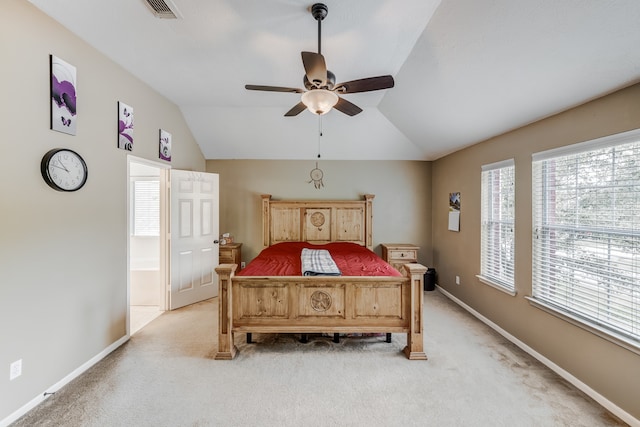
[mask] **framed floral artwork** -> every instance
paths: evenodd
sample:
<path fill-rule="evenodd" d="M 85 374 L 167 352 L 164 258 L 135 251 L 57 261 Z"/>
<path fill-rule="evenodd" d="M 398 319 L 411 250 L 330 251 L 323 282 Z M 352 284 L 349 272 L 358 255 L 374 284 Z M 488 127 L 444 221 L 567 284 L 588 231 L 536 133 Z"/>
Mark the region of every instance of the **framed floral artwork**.
<path fill-rule="evenodd" d="M 160 129 L 159 132 L 159 158 L 166 161 L 171 161 L 171 151 L 172 135 L 168 132 L 164 130 Z"/>
<path fill-rule="evenodd" d="M 134 121 L 133 108 L 125 103 L 118 101 L 118 148 L 123 149 L 128 151 L 132 151 L 134 139 L 133 136 Z"/>
<path fill-rule="evenodd" d="M 50 55 L 50 82 L 51 104 L 50 129 L 54 130 L 72 135 L 76 134 L 77 123 L 76 94 L 76 67 L 53 55 Z"/>

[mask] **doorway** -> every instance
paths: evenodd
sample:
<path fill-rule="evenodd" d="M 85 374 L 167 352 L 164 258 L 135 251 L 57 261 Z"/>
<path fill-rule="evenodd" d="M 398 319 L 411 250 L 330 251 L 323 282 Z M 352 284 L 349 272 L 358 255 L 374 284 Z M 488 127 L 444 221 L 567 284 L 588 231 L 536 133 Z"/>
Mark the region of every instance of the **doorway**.
<path fill-rule="evenodd" d="M 168 252 L 166 239 L 167 233 L 167 187 L 168 165 L 128 156 L 128 263 L 129 267 L 128 284 L 128 311 L 127 328 L 129 335 L 133 335 L 161 314 L 167 309 L 167 286 Z"/>

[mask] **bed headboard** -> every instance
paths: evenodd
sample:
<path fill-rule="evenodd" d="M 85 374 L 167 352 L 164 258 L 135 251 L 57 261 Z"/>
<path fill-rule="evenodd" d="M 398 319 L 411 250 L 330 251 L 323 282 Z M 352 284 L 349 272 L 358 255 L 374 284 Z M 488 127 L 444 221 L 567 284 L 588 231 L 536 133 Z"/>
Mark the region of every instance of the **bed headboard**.
<path fill-rule="evenodd" d="M 270 195 L 264 194 L 262 198 L 263 232 L 263 246 L 266 247 L 277 243 L 289 241 L 305 241 L 319 244 L 333 242 L 352 242 L 366 247 L 372 251 L 372 202 L 375 195 L 365 194 L 362 200 L 326 200 L 314 201 L 292 200 L 272 200 Z"/>

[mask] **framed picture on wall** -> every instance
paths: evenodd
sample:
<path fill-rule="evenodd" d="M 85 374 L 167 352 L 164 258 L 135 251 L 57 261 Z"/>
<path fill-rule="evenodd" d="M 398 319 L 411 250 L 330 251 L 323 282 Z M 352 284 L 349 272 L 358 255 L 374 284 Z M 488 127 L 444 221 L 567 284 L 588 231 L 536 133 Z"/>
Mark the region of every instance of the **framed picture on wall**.
<path fill-rule="evenodd" d="M 76 96 L 76 67 L 53 55 L 50 55 L 50 88 L 51 102 L 50 129 L 72 135 L 76 134 L 77 121 Z"/>
<path fill-rule="evenodd" d="M 164 130 L 160 129 L 159 132 L 159 158 L 166 161 L 171 161 L 171 153 L 172 135 L 168 132 Z"/>
<path fill-rule="evenodd" d="M 460 231 L 460 219 L 461 203 L 461 199 L 460 192 L 449 193 L 449 207 L 448 230 L 451 231 Z"/>
<path fill-rule="evenodd" d="M 134 121 L 133 108 L 125 103 L 118 101 L 118 148 L 123 149 L 128 151 L 132 151 L 134 139 L 133 136 Z"/>

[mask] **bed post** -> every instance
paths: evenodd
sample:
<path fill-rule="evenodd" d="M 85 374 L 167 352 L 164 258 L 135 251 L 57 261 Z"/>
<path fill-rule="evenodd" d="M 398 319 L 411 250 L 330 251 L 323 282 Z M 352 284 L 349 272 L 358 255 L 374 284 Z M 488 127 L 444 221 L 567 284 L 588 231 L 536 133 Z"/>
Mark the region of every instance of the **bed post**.
<path fill-rule="evenodd" d="M 222 264 L 215 268 L 218 275 L 219 290 L 218 301 L 218 350 L 215 356 L 215 360 L 230 360 L 234 358 L 238 350 L 234 343 L 234 337 L 232 327 L 232 321 L 233 317 L 232 308 L 232 298 L 231 279 L 237 267 L 235 264 Z"/>
<path fill-rule="evenodd" d="M 410 300 L 412 304 L 410 316 L 410 330 L 407 334 L 407 345 L 403 350 L 408 359 L 415 360 L 426 360 L 427 357 L 424 351 L 423 316 L 423 301 L 424 297 L 423 286 L 424 275 L 427 270 L 422 264 L 404 264 L 405 275 L 410 278 Z"/>
<path fill-rule="evenodd" d="M 369 250 L 373 250 L 372 232 L 373 212 L 372 204 L 374 199 L 375 195 L 371 194 L 364 194 L 365 204 L 365 245 Z"/>
<path fill-rule="evenodd" d="M 270 222 L 270 201 L 272 196 L 269 194 L 262 194 L 262 220 L 263 248 L 270 246 Z"/>

